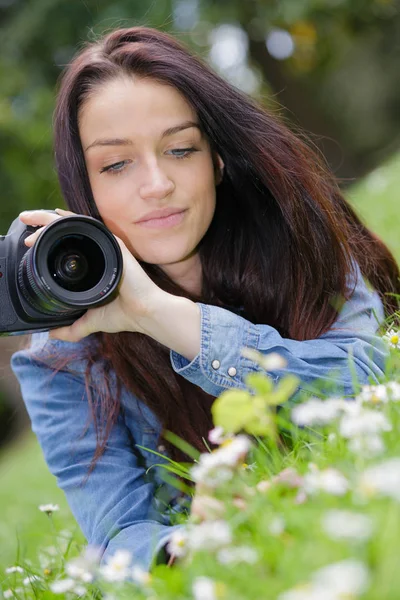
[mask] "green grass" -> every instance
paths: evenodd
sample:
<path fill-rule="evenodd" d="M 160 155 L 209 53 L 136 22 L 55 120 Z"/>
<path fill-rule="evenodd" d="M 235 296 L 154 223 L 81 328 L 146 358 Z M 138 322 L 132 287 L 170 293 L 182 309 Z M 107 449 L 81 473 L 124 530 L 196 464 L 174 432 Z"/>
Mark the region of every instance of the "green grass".
<path fill-rule="evenodd" d="M 367 177 L 349 190 L 347 197 L 352 203 L 361 217 L 374 232 L 382 238 L 394 254 L 398 262 L 400 262 L 399 210 L 400 168 L 400 154 L 397 154 L 386 164 L 376 169 Z"/>
<path fill-rule="evenodd" d="M 52 525 L 46 514 L 39 511 L 38 505 L 48 503 L 59 504 L 63 522 L 66 527 L 76 528 L 75 522 L 70 512 L 63 492 L 57 487 L 55 479 L 48 470 L 38 443 L 34 435 L 30 433 L 17 440 L 0 455 L 0 579 L 5 567 L 13 564 L 17 556 L 18 546 L 22 556 L 29 559 L 35 559 L 38 549 L 47 543 L 51 543 L 53 536 Z M 57 522 L 58 513 L 53 516 Z"/>
<path fill-rule="evenodd" d="M 293 507 L 293 494 L 277 493 L 249 500 L 249 508 L 244 515 L 230 507 L 227 515 L 235 522 L 235 534 L 240 543 L 253 543 L 263 554 L 262 566 L 242 565 L 238 568 L 221 568 L 211 553 L 202 553 L 183 569 L 158 569 L 154 583 L 154 598 L 190 598 L 192 579 L 202 574 L 221 582 L 221 598 L 275 598 L 279 592 L 309 578 L 313 569 L 346 556 L 356 556 L 366 562 L 374 572 L 374 577 L 367 599 L 397 599 L 400 586 L 400 572 L 397 568 L 400 533 L 400 506 L 385 499 L 365 504 L 357 504 L 357 497 L 349 497 L 344 501 L 334 497 L 323 497 L 304 505 Z M 14 564 L 18 551 L 22 561 L 30 560 L 37 568 L 39 551 L 54 542 L 54 529 L 78 530 L 63 495 L 56 485 L 55 478 L 49 473 L 35 437 L 30 433 L 16 442 L 0 455 L 0 580 L 5 567 Z M 400 238 L 398 234 L 397 197 L 400 184 L 400 154 L 348 191 L 348 197 L 364 220 L 388 245 L 400 262 Z M 339 506 L 369 514 L 380 532 L 369 545 L 350 546 L 330 541 L 320 534 L 320 520 L 326 509 Z M 333 464 L 349 475 L 359 473 L 363 466 L 363 459 L 354 462 L 341 441 L 333 446 L 322 440 L 317 441 L 310 452 L 310 446 L 302 440 L 291 455 L 274 457 L 274 471 L 292 464 L 304 471 L 309 458 L 321 466 Z M 391 408 L 394 430 L 386 435 L 390 455 L 400 455 L 399 437 L 400 423 L 398 405 Z M 258 469 L 266 469 L 264 474 L 246 472 L 246 485 L 250 486 L 266 476 L 271 467 L 271 455 L 259 455 Z M 284 534 L 265 542 L 270 520 L 277 515 L 283 516 L 286 524 Z M 58 503 L 61 510 L 50 519 L 38 510 L 38 504 Z M 36 596 L 45 599 L 57 597 L 47 591 Z M 84 539 L 79 531 L 75 536 L 79 544 Z M 131 590 L 125 597 L 133 598 Z"/>

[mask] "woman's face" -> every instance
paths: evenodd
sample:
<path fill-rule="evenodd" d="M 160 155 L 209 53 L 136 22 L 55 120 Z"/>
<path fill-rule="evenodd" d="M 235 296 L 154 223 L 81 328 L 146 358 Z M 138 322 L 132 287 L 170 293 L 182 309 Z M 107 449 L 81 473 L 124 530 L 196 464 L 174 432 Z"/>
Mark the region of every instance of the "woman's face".
<path fill-rule="evenodd" d="M 81 107 L 79 115 L 79 129 L 93 195 L 100 214 L 106 226 L 116 235 L 122 239 L 135 257 L 148 263 L 160 265 L 173 276 L 175 265 L 193 262 L 198 244 L 206 232 L 214 216 L 216 196 L 216 176 L 209 143 L 196 125 L 198 121 L 195 111 L 175 88 L 153 81 L 126 77 L 110 81 L 95 91 Z M 158 209 L 177 209 L 185 212 L 167 220 L 137 222 Z M 218 156 L 219 166 L 224 165 Z"/>

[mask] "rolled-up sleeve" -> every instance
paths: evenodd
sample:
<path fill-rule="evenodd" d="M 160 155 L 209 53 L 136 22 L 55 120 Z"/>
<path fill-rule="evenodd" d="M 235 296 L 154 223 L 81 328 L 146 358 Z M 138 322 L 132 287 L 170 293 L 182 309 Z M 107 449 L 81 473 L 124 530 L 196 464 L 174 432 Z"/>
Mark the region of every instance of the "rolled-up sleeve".
<path fill-rule="evenodd" d="M 85 477 L 96 447 L 96 433 L 92 421 L 83 377 L 64 371 L 55 372 L 43 362 L 34 358 L 28 349 L 13 354 L 11 361 L 11 367 L 18 380 L 34 432 L 41 447 L 50 472 L 56 477 L 58 486 L 64 491 L 71 510 L 89 544 L 103 550 L 102 563 L 117 550 L 125 549 L 130 551 L 136 564 L 148 569 L 157 561 L 158 555 L 175 529 L 182 526 L 169 526 L 153 506 L 154 483 L 146 481 L 144 467 L 140 465 L 132 446 L 126 425 L 121 414 L 112 430 L 104 453 L 85 482 Z M 81 436 L 88 423 L 87 433 Z"/>
<path fill-rule="evenodd" d="M 191 361 L 173 351 L 169 352 L 173 370 L 212 395 L 218 396 L 228 388 L 246 388 L 244 380 L 247 374 L 261 370 L 258 364 L 240 354 L 243 347 L 257 350 L 263 354 L 278 353 L 286 359 L 286 369 L 272 371 L 271 375 L 276 381 L 289 372 L 300 378 L 299 388 L 312 392 L 324 391 L 324 384 L 328 384 L 327 389 L 334 387 L 339 394 L 350 395 L 354 393 L 355 380 L 360 384 L 377 381 L 383 375 L 388 352 L 385 344 L 377 332 L 384 315 L 382 303 L 376 291 L 370 290 L 356 268 L 356 284 L 353 295 L 343 306 L 338 318 L 328 331 L 316 339 L 300 341 L 282 337 L 276 329 L 268 325 L 252 323 L 239 315 L 220 307 L 199 303 L 201 311 L 201 345 L 199 354 Z"/>

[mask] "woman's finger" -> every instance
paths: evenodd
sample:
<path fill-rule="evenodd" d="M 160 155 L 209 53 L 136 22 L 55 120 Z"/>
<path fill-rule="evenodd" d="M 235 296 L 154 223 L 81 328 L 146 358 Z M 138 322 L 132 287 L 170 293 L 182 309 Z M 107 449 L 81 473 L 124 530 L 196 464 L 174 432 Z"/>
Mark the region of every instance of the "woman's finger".
<path fill-rule="evenodd" d="M 45 228 L 45 226 L 44 226 L 42 227 L 41 227 L 34 233 L 26 237 L 24 240 L 25 245 L 29 246 L 33 246 L 40 234 Z"/>
<path fill-rule="evenodd" d="M 32 234 L 26 237 L 24 241 L 25 245 L 30 246 L 34 245 L 38 237 L 45 227 L 54 221 L 64 216 L 73 216 L 75 213 L 58 208 L 54 211 L 58 214 L 41 209 L 38 210 L 24 211 L 19 215 L 20 220 L 26 224 L 34 227 L 37 226 L 41 226 Z"/>

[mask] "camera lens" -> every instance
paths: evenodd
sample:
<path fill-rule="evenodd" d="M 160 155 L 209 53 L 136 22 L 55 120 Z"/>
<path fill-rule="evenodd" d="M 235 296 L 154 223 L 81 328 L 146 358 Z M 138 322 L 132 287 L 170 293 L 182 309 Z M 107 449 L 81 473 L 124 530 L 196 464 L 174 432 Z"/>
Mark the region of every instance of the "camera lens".
<path fill-rule="evenodd" d="M 45 228 L 32 248 L 26 252 L 19 266 L 18 281 L 20 290 L 29 304 L 44 315 L 71 314 L 103 303 L 115 295 L 122 273 L 122 254 L 118 243 L 109 230 L 99 221 L 91 217 L 77 215 L 56 220 Z"/>
<path fill-rule="evenodd" d="M 84 256 L 80 256 L 77 254 L 68 254 L 58 258 L 56 268 L 57 276 L 61 279 L 66 280 L 70 280 L 74 282 L 81 280 L 87 272 L 87 262 Z"/>
<path fill-rule="evenodd" d="M 93 288 L 100 279 L 105 269 L 105 261 L 103 253 L 100 246 L 93 240 L 84 236 L 72 235 L 68 235 L 54 245 L 51 249 L 48 256 L 48 270 L 53 275 L 54 281 L 64 289 L 77 292 L 81 292 Z"/>

